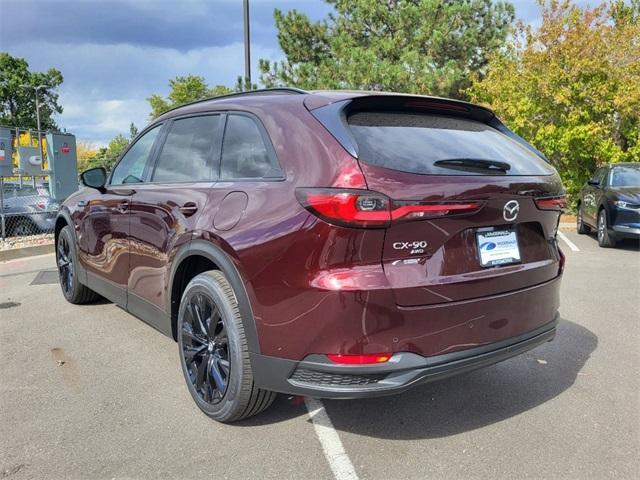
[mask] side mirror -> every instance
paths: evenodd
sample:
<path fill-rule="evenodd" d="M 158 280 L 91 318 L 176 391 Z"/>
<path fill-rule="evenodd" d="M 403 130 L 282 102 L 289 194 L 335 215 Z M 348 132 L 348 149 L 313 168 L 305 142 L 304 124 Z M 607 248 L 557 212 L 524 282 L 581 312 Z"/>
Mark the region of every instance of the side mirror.
<path fill-rule="evenodd" d="M 107 180 L 107 170 L 103 167 L 95 167 L 97 168 L 92 168 L 85 171 L 80 174 L 81 181 L 85 186 L 96 189 L 103 193 L 104 193 L 105 189 L 105 185 Z"/>
<path fill-rule="evenodd" d="M 589 186 L 600 187 L 600 185 L 598 181 L 592 180 L 588 180 L 587 183 Z"/>

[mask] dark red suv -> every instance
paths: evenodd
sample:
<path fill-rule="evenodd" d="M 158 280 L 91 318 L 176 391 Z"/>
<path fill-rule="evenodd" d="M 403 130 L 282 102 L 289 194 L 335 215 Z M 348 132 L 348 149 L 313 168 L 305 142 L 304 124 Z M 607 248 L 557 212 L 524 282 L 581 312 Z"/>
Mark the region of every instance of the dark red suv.
<path fill-rule="evenodd" d="M 126 151 L 109 176 L 102 168 L 82 173 L 84 188 L 65 201 L 56 224 L 57 257 L 63 294 L 71 303 L 83 303 L 103 295 L 178 342 L 182 369 L 191 395 L 203 412 L 220 421 L 234 421 L 257 413 L 269 406 L 277 392 L 331 398 L 355 398 L 399 393 L 414 385 L 482 367 L 516 355 L 554 338 L 558 319 L 559 289 L 564 260 L 555 239 L 560 214 L 565 202 L 560 177 L 540 153 L 504 126 L 491 111 L 473 104 L 440 98 L 364 92 L 309 92 L 285 88 L 236 94 L 190 104 L 166 113 L 144 130 Z"/>

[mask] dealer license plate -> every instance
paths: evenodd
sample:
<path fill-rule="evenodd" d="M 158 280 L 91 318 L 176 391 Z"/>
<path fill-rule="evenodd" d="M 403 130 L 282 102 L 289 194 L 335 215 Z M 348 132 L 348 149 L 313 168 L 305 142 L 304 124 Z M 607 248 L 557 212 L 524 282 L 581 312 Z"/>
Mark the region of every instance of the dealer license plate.
<path fill-rule="evenodd" d="M 477 231 L 477 242 L 481 266 L 484 267 L 517 263 L 521 260 L 517 236 L 517 233 L 513 230 L 493 230 L 489 231 Z"/>

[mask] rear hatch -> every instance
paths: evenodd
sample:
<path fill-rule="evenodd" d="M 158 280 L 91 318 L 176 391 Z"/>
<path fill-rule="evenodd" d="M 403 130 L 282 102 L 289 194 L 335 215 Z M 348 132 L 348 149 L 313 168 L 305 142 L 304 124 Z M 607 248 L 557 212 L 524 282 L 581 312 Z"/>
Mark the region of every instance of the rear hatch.
<path fill-rule="evenodd" d="M 556 172 L 540 155 L 485 110 L 479 116 L 447 103 L 430 103 L 426 106 L 399 102 L 379 108 L 361 101 L 358 108 L 343 111 L 342 121 L 348 131 L 369 190 L 382 193 L 391 199 L 393 220 L 386 230 L 382 259 L 384 270 L 399 306 L 429 305 L 460 301 L 503 293 L 542 283 L 556 277 L 560 270 L 560 256 L 555 239 L 564 189 Z"/>

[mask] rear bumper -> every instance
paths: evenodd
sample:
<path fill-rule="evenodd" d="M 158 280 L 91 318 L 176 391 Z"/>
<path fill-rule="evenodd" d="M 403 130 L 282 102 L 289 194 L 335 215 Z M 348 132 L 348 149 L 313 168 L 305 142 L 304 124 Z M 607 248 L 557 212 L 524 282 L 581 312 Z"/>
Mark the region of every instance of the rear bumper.
<path fill-rule="evenodd" d="M 309 355 L 302 362 L 257 354 L 252 354 L 251 358 L 256 384 L 261 388 L 278 392 L 324 398 L 335 398 L 342 399 L 372 397 L 400 393 L 418 384 L 434 381 L 494 364 L 528 351 L 543 343 L 554 340 L 559 316 L 557 313 L 552 321 L 528 333 L 497 342 L 477 347 L 434 356 L 426 357 L 409 352 L 397 352 L 389 361 L 382 364 L 365 366 L 339 365 L 333 363 L 323 355 Z"/>

